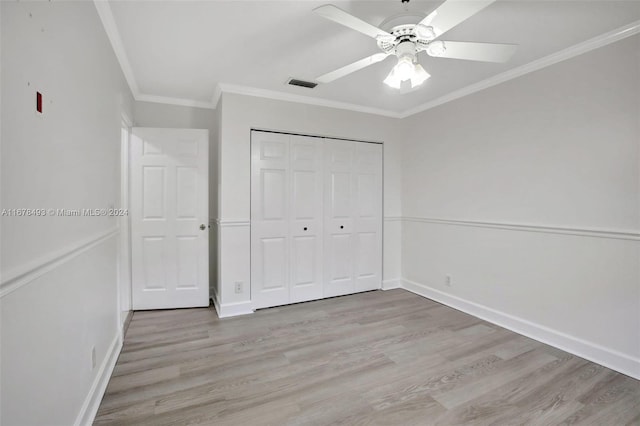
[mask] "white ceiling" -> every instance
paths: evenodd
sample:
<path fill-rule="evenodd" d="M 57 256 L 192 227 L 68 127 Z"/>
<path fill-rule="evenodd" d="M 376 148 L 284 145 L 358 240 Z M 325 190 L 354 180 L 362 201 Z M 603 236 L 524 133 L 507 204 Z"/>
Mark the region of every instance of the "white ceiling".
<path fill-rule="evenodd" d="M 328 2 L 316 1 L 110 1 L 116 35 L 121 38 L 122 46 L 140 93 L 149 95 L 210 103 L 220 83 L 306 96 L 400 113 L 417 108 L 455 91 L 640 20 L 640 0 L 611 1 L 579 0 L 546 1 L 500 0 L 445 34 L 442 39 L 519 44 L 519 50 L 509 63 L 499 64 L 432 58 L 423 53 L 419 60 L 432 77 L 418 90 L 402 95 L 381 82 L 395 62 L 391 58 L 329 84 L 320 85 L 312 90 L 284 85 L 289 77 L 313 80 L 320 75 L 379 51 L 374 40 L 316 15 L 311 9 Z M 372 1 L 335 1 L 331 3 L 377 26 L 387 17 L 405 11 L 399 0 Z M 409 10 L 427 13 L 435 9 L 442 1 L 411 0 Z"/>

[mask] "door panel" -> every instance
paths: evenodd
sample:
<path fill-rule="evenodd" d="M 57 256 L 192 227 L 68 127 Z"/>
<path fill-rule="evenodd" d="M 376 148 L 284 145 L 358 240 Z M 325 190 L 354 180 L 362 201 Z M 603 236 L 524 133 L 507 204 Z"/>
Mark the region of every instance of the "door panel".
<path fill-rule="evenodd" d="M 356 266 L 357 274 L 357 278 L 362 278 L 374 276 L 376 275 L 379 262 L 376 261 L 377 233 L 373 232 L 359 232 L 356 236 L 356 244 L 355 251 L 357 259 Z"/>
<path fill-rule="evenodd" d="M 317 238 L 313 236 L 309 237 L 294 237 L 292 240 L 292 286 L 308 286 L 316 283 L 316 277 L 317 269 L 315 262 L 317 255 Z"/>
<path fill-rule="evenodd" d="M 167 290 L 166 280 L 165 261 L 165 239 L 161 237 L 143 237 L 142 242 L 143 282 L 144 290 Z"/>
<path fill-rule="evenodd" d="M 144 219 L 165 219 L 165 214 L 166 185 L 165 174 L 165 166 L 148 166 L 143 168 L 143 215 Z"/>
<path fill-rule="evenodd" d="M 131 140 L 131 223 L 133 309 L 138 310 L 209 306 L 208 262 L 208 232 L 199 225 L 208 223 L 208 134 L 207 130 L 133 128 Z"/>
<path fill-rule="evenodd" d="M 198 172 L 197 168 L 191 167 L 181 167 L 176 168 L 177 173 L 176 177 L 177 197 L 177 219 L 197 219 L 198 214 L 197 210 L 198 192 Z"/>
<path fill-rule="evenodd" d="M 262 194 L 261 198 L 262 210 L 262 220 L 285 220 L 286 216 L 287 192 L 287 177 L 288 167 L 283 166 L 283 169 L 273 170 L 261 170 L 262 187 L 261 190 Z"/>
<path fill-rule="evenodd" d="M 286 279 L 287 269 L 287 240 L 283 237 L 265 238 L 261 239 L 262 262 L 263 290 L 275 290 L 284 288 L 288 280 Z"/>
<path fill-rule="evenodd" d="M 329 276 L 332 281 L 341 281 L 350 280 L 353 274 L 352 255 L 353 250 L 352 243 L 352 235 L 348 234 L 333 234 L 331 240 L 331 259 Z"/>
<path fill-rule="evenodd" d="M 331 175 L 332 215 L 333 218 L 344 218 L 348 219 L 352 216 L 351 199 L 351 173 L 346 171 L 342 172 L 332 172 Z"/>
<path fill-rule="evenodd" d="M 198 284 L 198 244 L 198 239 L 197 234 L 193 236 L 183 236 L 177 238 L 177 276 L 178 278 L 177 289 L 192 289 L 197 288 Z"/>
<path fill-rule="evenodd" d="M 378 195 L 379 190 L 376 186 L 376 175 L 371 173 L 363 173 L 357 175 L 356 193 L 358 194 L 358 203 L 357 210 L 359 218 L 373 218 L 379 214 Z"/>
<path fill-rule="evenodd" d="M 316 214 L 316 208 L 315 197 L 317 196 L 316 189 L 317 179 L 319 179 L 316 172 L 312 171 L 303 171 L 297 170 L 292 173 L 293 184 L 292 199 L 292 214 L 294 219 L 299 220 L 306 220 L 313 219 Z"/>

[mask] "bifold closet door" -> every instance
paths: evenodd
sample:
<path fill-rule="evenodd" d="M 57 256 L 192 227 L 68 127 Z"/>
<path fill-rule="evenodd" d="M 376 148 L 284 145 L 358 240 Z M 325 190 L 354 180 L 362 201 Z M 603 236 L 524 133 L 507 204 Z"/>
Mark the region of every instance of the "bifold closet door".
<path fill-rule="evenodd" d="M 324 145 L 325 158 L 324 201 L 325 220 L 324 227 L 324 298 L 381 288 L 382 266 L 382 145 L 338 140 L 325 140 Z"/>
<path fill-rule="evenodd" d="M 355 288 L 356 292 L 380 289 L 382 285 L 382 223 L 383 201 L 382 197 L 383 179 L 383 166 L 382 162 L 383 148 L 381 144 L 365 143 L 355 143 L 355 161 L 352 182 L 355 188 L 354 229 L 355 240 L 354 271 Z"/>
<path fill-rule="evenodd" d="M 259 308 L 322 298 L 322 145 L 316 138 L 254 131 L 251 136 L 252 163 L 251 196 L 251 281 L 253 308 Z"/>
<path fill-rule="evenodd" d="M 293 135 L 290 140 L 290 195 L 290 224 L 289 231 L 291 248 L 290 263 L 290 302 L 292 303 L 323 298 L 323 267 L 322 263 L 323 247 L 323 211 L 322 207 L 323 199 L 323 162 L 322 139 Z"/>

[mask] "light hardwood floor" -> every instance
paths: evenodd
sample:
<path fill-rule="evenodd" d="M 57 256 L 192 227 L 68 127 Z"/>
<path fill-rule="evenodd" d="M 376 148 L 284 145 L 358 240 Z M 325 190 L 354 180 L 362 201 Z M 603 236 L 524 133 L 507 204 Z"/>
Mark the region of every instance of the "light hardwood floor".
<path fill-rule="evenodd" d="M 557 424 L 640 425 L 640 381 L 631 378 L 403 290 L 378 291 L 258 311 L 255 315 L 219 320 L 212 309 L 135 312 L 122 350 L 94 424 L 151 425 L 358 425 Z"/>

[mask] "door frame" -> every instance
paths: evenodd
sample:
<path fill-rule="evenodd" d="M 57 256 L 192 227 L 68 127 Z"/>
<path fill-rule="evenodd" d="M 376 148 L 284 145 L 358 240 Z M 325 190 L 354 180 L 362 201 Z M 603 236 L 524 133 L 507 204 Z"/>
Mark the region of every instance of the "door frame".
<path fill-rule="evenodd" d="M 120 167 L 120 193 L 119 208 L 125 210 L 128 214 L 120 215 L 118 219 L 119 234 L 117 272 L 118 276 L 118 289 L 117 293 L 118 301 L 118 330 L 124 338 L 128 321 L 132 314 L 132 283 L 131 266 L 132 262 L 131 253 L 131 225 L 129 213 L 130 195 L 130 142 L 133 123 L 127 114 L 121 113 Z M 125 293 L 127 295 L 126 300 L 122 300 Z"/>
<path fill-rule="evenodd" d="M 131 295 L 130 302 L 132 311 L 166 309 L 197 308 L 210 306 L 209 253 L 209 232 L 206 227 L 210 220 L 209 203 L 209 195 L 210 183 L 208 171 L 210 167 L 209 151 L 210 147 L 209 129 L 198 128 L 168 127 L 152 127 L 136 126 L 131 128 L 128 141 L 128 178 L 129 182 L 128 186 L 129 196 L 128 225 L 130 232 L 129 243 L 131 266 L 130 270 L 131 282 Z M 207 136 L 202 140 L 198 140 L 198 144 L 204 142 L 203 150 L 193 158 L 205 160 L 200 166 L 206 166 L 206 172 L 202 181 L 205 189 L 201 198 L 204 214 L 196 218 L 196 222 L 200 224 L 198 233 L 206 231 L 203 245 L 206 250 L 206 256 L 200 256 L 200 265 L 204 265 L 202 271 L 198 268 L 203 278 L 203 286 L 206 290 L 206 299 L 196 302 L 185 302 L 184 298 L 181 303 L 171 303 L 169 307 L 161 303 L 155 306 L 148 306 L 144 303 L 140 304 L 136 300 L 138 282 L 134 280 L 137 271 L 133 256 L 135 252 L 135 233 L 138 228 L 134 227 L 134 219 L 131 209 L 143 208 L 137 205 L 136 192 L 139 186 L 135 185 L 138 172 L 136 165 L 137 146 L 136 140 L 140 138 L 139 131 L 158 131 L 171 134 L 179 133 L 181 138 L 187 135 Z M 171 157 L 175 160 L 180 158 L 179 154 L 178 157 Z M 189 290 L 198 288 L 184 287 Z M 182 222 L 176 219 L 175 223 Z M 184 165 L 178 165 L 178 169 Z M 197 205 L 196 209 L 201 210 Z"/>

